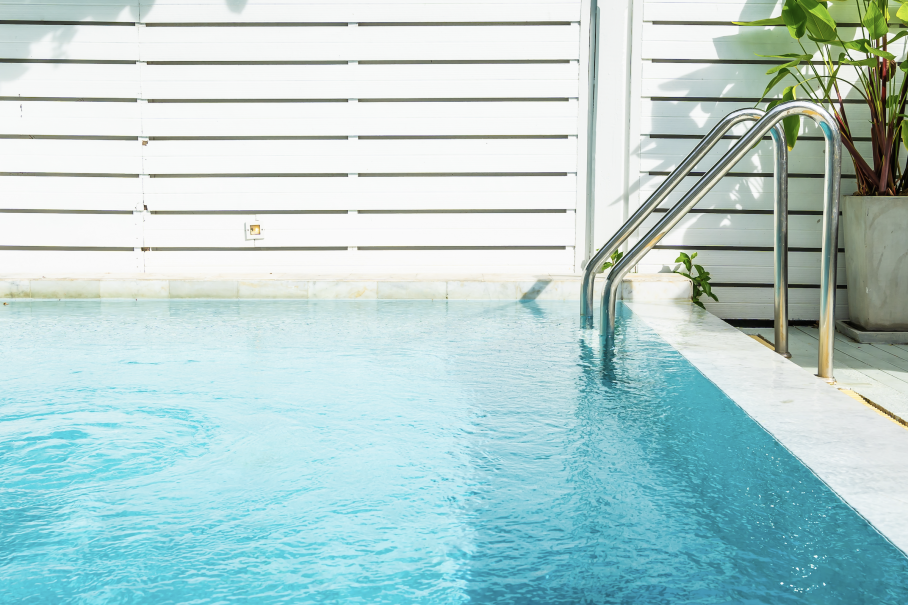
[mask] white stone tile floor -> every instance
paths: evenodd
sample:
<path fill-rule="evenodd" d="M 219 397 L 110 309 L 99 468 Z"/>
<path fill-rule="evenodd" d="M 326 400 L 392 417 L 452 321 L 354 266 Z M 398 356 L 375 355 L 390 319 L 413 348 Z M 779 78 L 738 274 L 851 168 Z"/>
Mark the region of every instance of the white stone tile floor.
<path fill-rule="evenodd" d="M 850 389 L 902 419 L 908 422 L 908 345 L 869 344 L 856 342 L 837 332 L 834 359 L 834 374 L 837 388 Z M 789 332 L 789 346 L 793 362 L 813 374 L 817 373 L 818 355 L 818 329 L 792 326 Z M 774 339 L 773 328 L 741 328 L 741 332 L 762 336 L 771 343 Z"/>

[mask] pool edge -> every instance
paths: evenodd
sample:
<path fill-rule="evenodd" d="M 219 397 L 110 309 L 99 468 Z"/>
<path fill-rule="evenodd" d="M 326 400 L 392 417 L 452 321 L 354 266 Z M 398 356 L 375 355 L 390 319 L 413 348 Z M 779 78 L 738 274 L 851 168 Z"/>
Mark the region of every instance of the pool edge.
<path fill-rule="evenodd" d="M 715 316 L 688 303 L 670 303 L 654 304 L 629 302 L 630 309 L 796 457 L 891 543 L 908 556 L 908 434 L 905 429 L 857 402 L 790 361 L 781 357 Z"/>

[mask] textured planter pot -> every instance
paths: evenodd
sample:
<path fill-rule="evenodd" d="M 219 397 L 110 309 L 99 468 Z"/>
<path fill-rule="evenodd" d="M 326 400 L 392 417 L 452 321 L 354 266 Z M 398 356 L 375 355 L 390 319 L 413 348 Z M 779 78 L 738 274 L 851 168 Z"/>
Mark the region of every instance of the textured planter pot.
<path fill-rule="evenodd" d="M 848 300 L 851 322 L 868 331 L 908 331 L 908 197 L 867 197 L 845 196 L 843 200 L 843 221 Z"/>

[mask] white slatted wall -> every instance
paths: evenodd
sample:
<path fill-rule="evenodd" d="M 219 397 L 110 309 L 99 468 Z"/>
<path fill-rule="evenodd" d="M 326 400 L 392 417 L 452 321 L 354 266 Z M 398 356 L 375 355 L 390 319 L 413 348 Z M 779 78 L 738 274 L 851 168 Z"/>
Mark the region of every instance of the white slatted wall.
<path fill-rule="evenodd" d="M 0 2 L 0 267 L 2 274 L 157 273 L 511 273 L 574 273 L 584 259 L 586 87 L 587 3 L 576 0 L 330 0 L 114 0 L 7 2 Z M 244 223 L 260 219 L 266 239 L 246 241 Z"/>
<path fill-rule="evenodd" d="M 631 127 L 631 208 L 645 199 L 718 120 L 735 109 L 754 106 L 770 78 L 764 74 L 773 62 L 754 55 L 801 52 L 785 29 L 741 28 L 731 22 L 767 18 L 780 14 L 781 2 L 762 0 L 637 0 L 634 5 L 633 54 L 630 113 Z M 673 266 L 679 250 L 699 252 L 701 261 L 712 274 L 721 303 L 706 302 L 710 310 L 725 318 L 771 319 L 772 315 L 772 146 L 768 140 L 754 151 L 667 236 L 639 269 L 649 273 Z M 819 256 L 824 142 L 813 124 L 804 124 L 798 144 L 790 157 L 790 295 L 792 319 L 817 319 L 819 308 Z M 837 315 L 847 317 L 844 259 L 840 253 Z M 858 22 L 852 3 L 829 5 L 840 23 Z M 735 141 L 722 142 L 697 171 L 708 169 Z M 663 207 L 678 200 L 696 180 L 689 178 Z M 843 162 L 843 175 L 854 175 L 854 166 L 846 155 Z M 867 114 L 851 104 L 852 125 Z M 854 180 L 843 179 L 843 194 L 854 192 Z M 843 28 L 843 35 L 850 35 L 853 29 Z M 771 96 L 780 95 L 783 84 Z"/>

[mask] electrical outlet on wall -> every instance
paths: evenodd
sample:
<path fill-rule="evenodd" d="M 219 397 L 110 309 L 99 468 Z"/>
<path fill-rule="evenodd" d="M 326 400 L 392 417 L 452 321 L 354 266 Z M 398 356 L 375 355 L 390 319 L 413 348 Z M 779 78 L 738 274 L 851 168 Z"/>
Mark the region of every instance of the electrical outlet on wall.
<path fill-rule="evenodd" d="M 245 223 L 245 236 L 246 240 L 260 240 L 264 239 L 264 232 L 263 227 L 260 221 L 251 222 Z"/>

